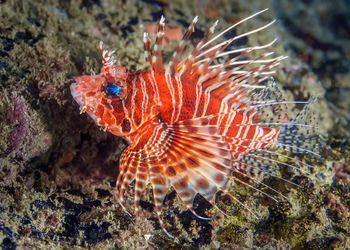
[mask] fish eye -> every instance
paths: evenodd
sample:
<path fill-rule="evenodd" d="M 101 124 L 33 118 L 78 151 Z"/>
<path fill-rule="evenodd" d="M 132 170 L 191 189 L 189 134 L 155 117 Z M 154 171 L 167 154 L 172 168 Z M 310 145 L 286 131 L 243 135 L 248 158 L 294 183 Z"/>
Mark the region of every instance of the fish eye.
<path fill-rule="evenodd" d="M 106 86 L 106 90 L 109 95 L 114 96 L 118 95 L 121 89 L 119 86 L 111 84 L 109 84 Z"/>
<path fill-rule="evenodd" d="M 112 98 L 117 96 L 120 97 L 122 93 L 122 84 L 121 82 L 111 83 L 105 81 L 102 85 L 101 88 L 101 92 L 108 98 Z"/>

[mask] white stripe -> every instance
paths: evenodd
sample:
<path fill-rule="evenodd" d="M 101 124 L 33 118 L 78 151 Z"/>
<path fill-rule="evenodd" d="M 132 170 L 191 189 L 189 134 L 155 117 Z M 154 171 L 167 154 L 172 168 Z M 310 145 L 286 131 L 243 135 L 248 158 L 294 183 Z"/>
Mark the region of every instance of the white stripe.
<path fill-rule="evenodd" d="M 272 25 L 276 20 L 274 20 L 269 23 L 265 25 L 250 31 L 234 37 L 230 39 L 220 43 L 208 49 L 203 51 L 202 53 L 195 57 L 198 58 L 205 55 L 210 52 L 218 49 L 221 47 L 226 45 L 227 43 L 230 44 L 234 41 L 243 37 L 248 36 L 252 34 L 260 31 Z M 201 47 L 201 49 L 209 44 L 214 38 L 212 39 Z M 219 35 L 220 37 L 220 34 L 216 36 L 216 39 Z M 234 26 L 232 26 L 227 29 L 229 29 Z"/>
<path fill-rule="evenodd" d="M 237 112 L 233 111 L 234 112 L 230 112 L 229 115 L 228 120 L 227 118 L 226 124 L 229 126 L 225 126 L 224 130 L 222 134 L 224 136 L 226 136 L 227 133 L 233 120 L 235 119 Z M 221 125 L 221 122 L 220 123 Z"/>
<path fill-rule="evenodd" d="M 178 120 L 181 113 L 182 105 L 183 107 L 183 85 L 181 80 L 181 76 L 180 74 L 176 74 L 175 80 L 176 80 L 178 91 L 179 102 L 178 105 L 178 112 L 176 117 L 175 122 Z"/>
<path fill-rule="evenodd" d="M 241 145 L 243 141 L 242 139 L 241 141 L 242 136 L 241 135 L 243 128 L 247 127 L 243 125 L 241 127 L 240 125 L 237 133 L 235 136 L 237 138 L 239 138 L 238 142 L 235 144 L 238 145 L 236 144 Z M 242 119 L 241 124 L 245 124 L 246 123 L 246 119 L 247 117 L 243 115 L 242 114 Z"/>
<path fill-rule="evenodd" d="M 176 110 L 175 107 L 176 103 L 175 98 L 175 91 L 173 87 L 172 80 L 170 74 L 165 73 L 165 78 L 167 86 L 169 90 L 170 95 L 172 102 L 172 106 L 173 104 L 172 110 L 171 123 L 173 123 Z"/>
<path fill-rule="evenodd" d="M 267 8 L 254 14 L 245 18 L 231 26 L 227 28 L 227 29 L 220 33 L 216 36 L 210 40 L 200 48 L 202 49 L 207 46 L 221 36 L 237 26 L 246 21 L 264 12 L 268 10 L 268 8 Z"/>
<path fill-rule="evenodd" d="M 135 83 L 137 79 L 136 76 L 132 81 L 132 86 L 133 92 L 132 90 L 131 105 L 131 110 L 132 112 L 130 121 L 131 123 L 132 128 L 136 128 L 134 127 L 136 126 L 134 121 L 135 107 L 135 99 L 137 92 L 136 85 Z"/>
<path fill-rule="evenodd" d="M 200 102 L 202 91 L 202 85 L 200 84 L 196 84 L 196 94 L 195 109 L 193 115 L 192 119 L 193 118 L 195 118 L 197 114 Z"/>
<path fill-rule="evenodd" d="M 149 73 L 148 76 L 148 77 L 151 83 L 154 90 L 155 96 L 154 96 L 156 103 L 156 105 L 161 105 L 161 99 L 160 101 L 159 91 L 157 83 L 155 79 L 154 70 L 152 70 L 150 75 Z"/>
<path fill-rule="evenodd" d="M 145 81 L 143 77 L 141 76 L 140 75 L 141 88 L 143 95 L 142 106 L 142 110 L 141 115 L 142 113 L 141 120 L 141 125 L 144 121 L 144 115 L 145 115 L 147 111 L 147 107 L 149 98 L 148 95 Z"/>

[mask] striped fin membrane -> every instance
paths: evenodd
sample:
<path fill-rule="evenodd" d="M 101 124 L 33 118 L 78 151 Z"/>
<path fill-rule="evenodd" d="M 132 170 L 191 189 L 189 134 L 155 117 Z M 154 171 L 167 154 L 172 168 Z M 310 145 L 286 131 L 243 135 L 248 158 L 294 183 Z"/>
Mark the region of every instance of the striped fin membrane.
<path fill-rule="evenodd" d="M 117 183 L 117 190 L 120 202 L 124 209 L 124 192 L 131 182 L 135 181 L 134 205 L 136 214 L 140 211 L 139 200 L 149 181 L 153 190 L 155 209 L 161 226 L 168 235 L 172 237 L 166 230 L 161 215 L 161 207 L 168 189 L 173 187 L 187 208 L 199 218 L 208 219 L 198 215 L 193 209 L 193 201 L 197 194 L 203 197 L 220 211 L 224 213 L 215 204 L 215 195 L 218 191 L 222 191 L 249 211 L 253 216 L 257 217 L 251 209 L 229 192 L 229 183 L 233 182 L 242 184 L 259 192 L 269 197 L 277 202 L 278 200 L 272 193 L 288 200 L 284 195 L 255 178 L 255 174 L 261 174 L 285 180 L 277 176 L 271 170 L 276 163 L 282 166 L 295 168 L 299 170 L 299 167 L 271 159 L 271 155 L 278 155 L 279 153 L 266 149 L 266 145 L 271 144 L 271 141 L 262 137 L 253 139 L 247 138 L 223 137 L 218 130 L 208 124 L 208 117 L 178 122 L 171 125 L 160 124 L 156 126 L 150 124 L 148 129 L 152 134 L 144 134 L 147 144 L 135 147 L 131 144 L 123 153 L 120 161 L 121 171 Z M 259 130 L 256 125 L 246 124 L 245 128 Z M 266 193 L 255 186 L 268 188 L 271 192 Z M 238 177 L 240 176 L 251 181 L 251 184 Z M 299 159 L 296 164 L 304 164 Z M 239 152 L 238 157 L 232 155 Z M 157 141 L 156 146 L 152 141 Z M 263 168 L 268 165 L 268 169 Z"/>

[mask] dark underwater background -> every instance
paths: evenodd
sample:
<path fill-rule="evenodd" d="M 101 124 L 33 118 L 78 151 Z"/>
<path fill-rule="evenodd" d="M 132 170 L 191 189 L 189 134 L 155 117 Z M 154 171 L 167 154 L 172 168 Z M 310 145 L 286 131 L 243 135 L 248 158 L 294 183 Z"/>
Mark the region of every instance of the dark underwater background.
<path fill-rule="evenodd" d="M 71 1 L 65 0 L 37 1 L 0 0 L 0 243 L 3 249 L 181 249 L 246 249 L 274 248 L 315 249 L 346 248 L 350 246 L 350 125 L 350 0 L 292 0 L 222 0 L 218 1 L 202 0 L 191 1 L 179 0 L 81 0 Z M 150 189 L 146 191 L 141 203 L 144 213 L 140 218 L 130 217 L 123 212 L 114 196 L 120 156 L 127 143 L 120 138 L 100 130 L 86 114 L 80 115 L 79 108 L 70 94 L 69 87 L 75 76 L 89 74 L 92 67 L 97 73 L 102 66 L 98 43 L 103 40 L 106 48 L 117 49 L 116 62 L 132 70 L 145 70 L 146 66 L 143 55 L 143 32 L 157 23 L 163 14 L 175 35 L 168 38 L 164 56 L 169 58 L 179 39 L 178 31 L 185 30 L 195 15 L 200 17 L 192 43 L 201 38 L 215 20 L 219 19 L 221 29 L 264 8 L 269 10 L 226 35 L 233 36 L 275 19 L 276 23 L 266 30 L 247 39 L 240 39 L 234 46 L 265 44 L 278 36 L 278 42 L 271 48 L 276 54 L 289 56 L 278 68 L 274 77 L 289 100 L 305 100 L 317 96 L 318 100 L 310 108 L 309 112 L 320 140 L 320 158 L 312 161 L 306 156 L 296 156 L 314 166 L 310 174 L 294 173 L 288 177 L 302 188 L 296 188 L 267 178 L 267 183 L 287 196 L 291 201 L 276 203 L 250 189 L 235 184 L 230 191 L 260 216 L 257 220 L 236 203 L 223 196 L 217 197 L 217 204 L 233 217 L 224 217 L 199 196 L 195 203 L 196 212 L 214 217 L 212 221 L 200 220 L 187 211 L 173 190 L 169 190 L 163 209 L 165 225 L 176 239 L 169 239 L 160 228 L 155 214 Z M 132 191 L 128 191 L 127 196 L 132 197 Z"/>

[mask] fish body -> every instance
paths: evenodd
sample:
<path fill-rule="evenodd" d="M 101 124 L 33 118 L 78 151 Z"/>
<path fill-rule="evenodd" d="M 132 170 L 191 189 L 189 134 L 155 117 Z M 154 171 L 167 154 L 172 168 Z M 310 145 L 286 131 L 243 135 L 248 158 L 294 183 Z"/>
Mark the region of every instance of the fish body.
<path fill-rule="evenodd" d="M 273 22 L 241 35 L 218 43 L 217 39 L 241 23 L 265 11 L 265 9 L 233 25 L 216 36 L 212 37 L 217 22 L 210 28 L 206 36 L 196 45 L 191 53 L 180 60 L 183 51 L 194 30 L 197 17 L 191 23 L 166 67 L 163 66 L 160 47 L 164 34 L 164 17 L 160 21 L 153 52 L 150 48 L 150 40 L 147 33 L 144 36 L 145 57 L 150 70 L 132 72 L 116 64 L 111 52 L 103 49 L 103 42 L 100 43 L 103 65 L 100 74 L 79 76 L 71 86 L 71 93 L 83 112 L 87 113 L 97 125 L 110 132 L 127 140 L 130 144 L 121 155 L 119 174 L 116 187 L 119 201 L 124 210 L 124 192 L 131 182 L 135 181 L 134 201 L 135 213 L 140 211 L 140 198 L 148 183 L 152 185 L 155 207 L 162 228 L 166 231 L 161 218 L 161 209 L 162 203 L 169 188 L 173 187 L 188 209 L 200 218 L 204 218 L 196 214 L 192 207 L 192 202 L 198 193 L 215 206 L 214 197 L 218 191 L 222 191 L 241 204 L 228 190 L 230 181 L 252 186 L 232 175 L 233 172 L 256 182 L 249 174 L 251 170 L 259 170 L 259 165 L 254 163 L 260 159 L 270 160 L 250 152 L 260 151 L 274 154 L 266 149 L 282 145 L 278 139 L 285 138 L 285 130 L 281 137 L 281 126 L 268 126 L 262 122 L 259 112 L 261 106 L 275 105 L 273 101 L 268 101 L 260 98 L 261 79 L 275 72 L 271 69 L 285 57 L 270 58 L 271 53 L 264 53 L 265 49 L 273 44 L 275 40 L 266 45 L 237 49 L 229 51 L 225 50 L 232 42 L 241 37 L 250 35 L 266 28 Z M 254 59 L 245 59 L 246 55 L 255 50 L 262 50 L 261 55 Z M 248 155 L 254 162 L 245 160 Z M 222 63 L 217 62 L 217 58 L 224 59 Z"/>

